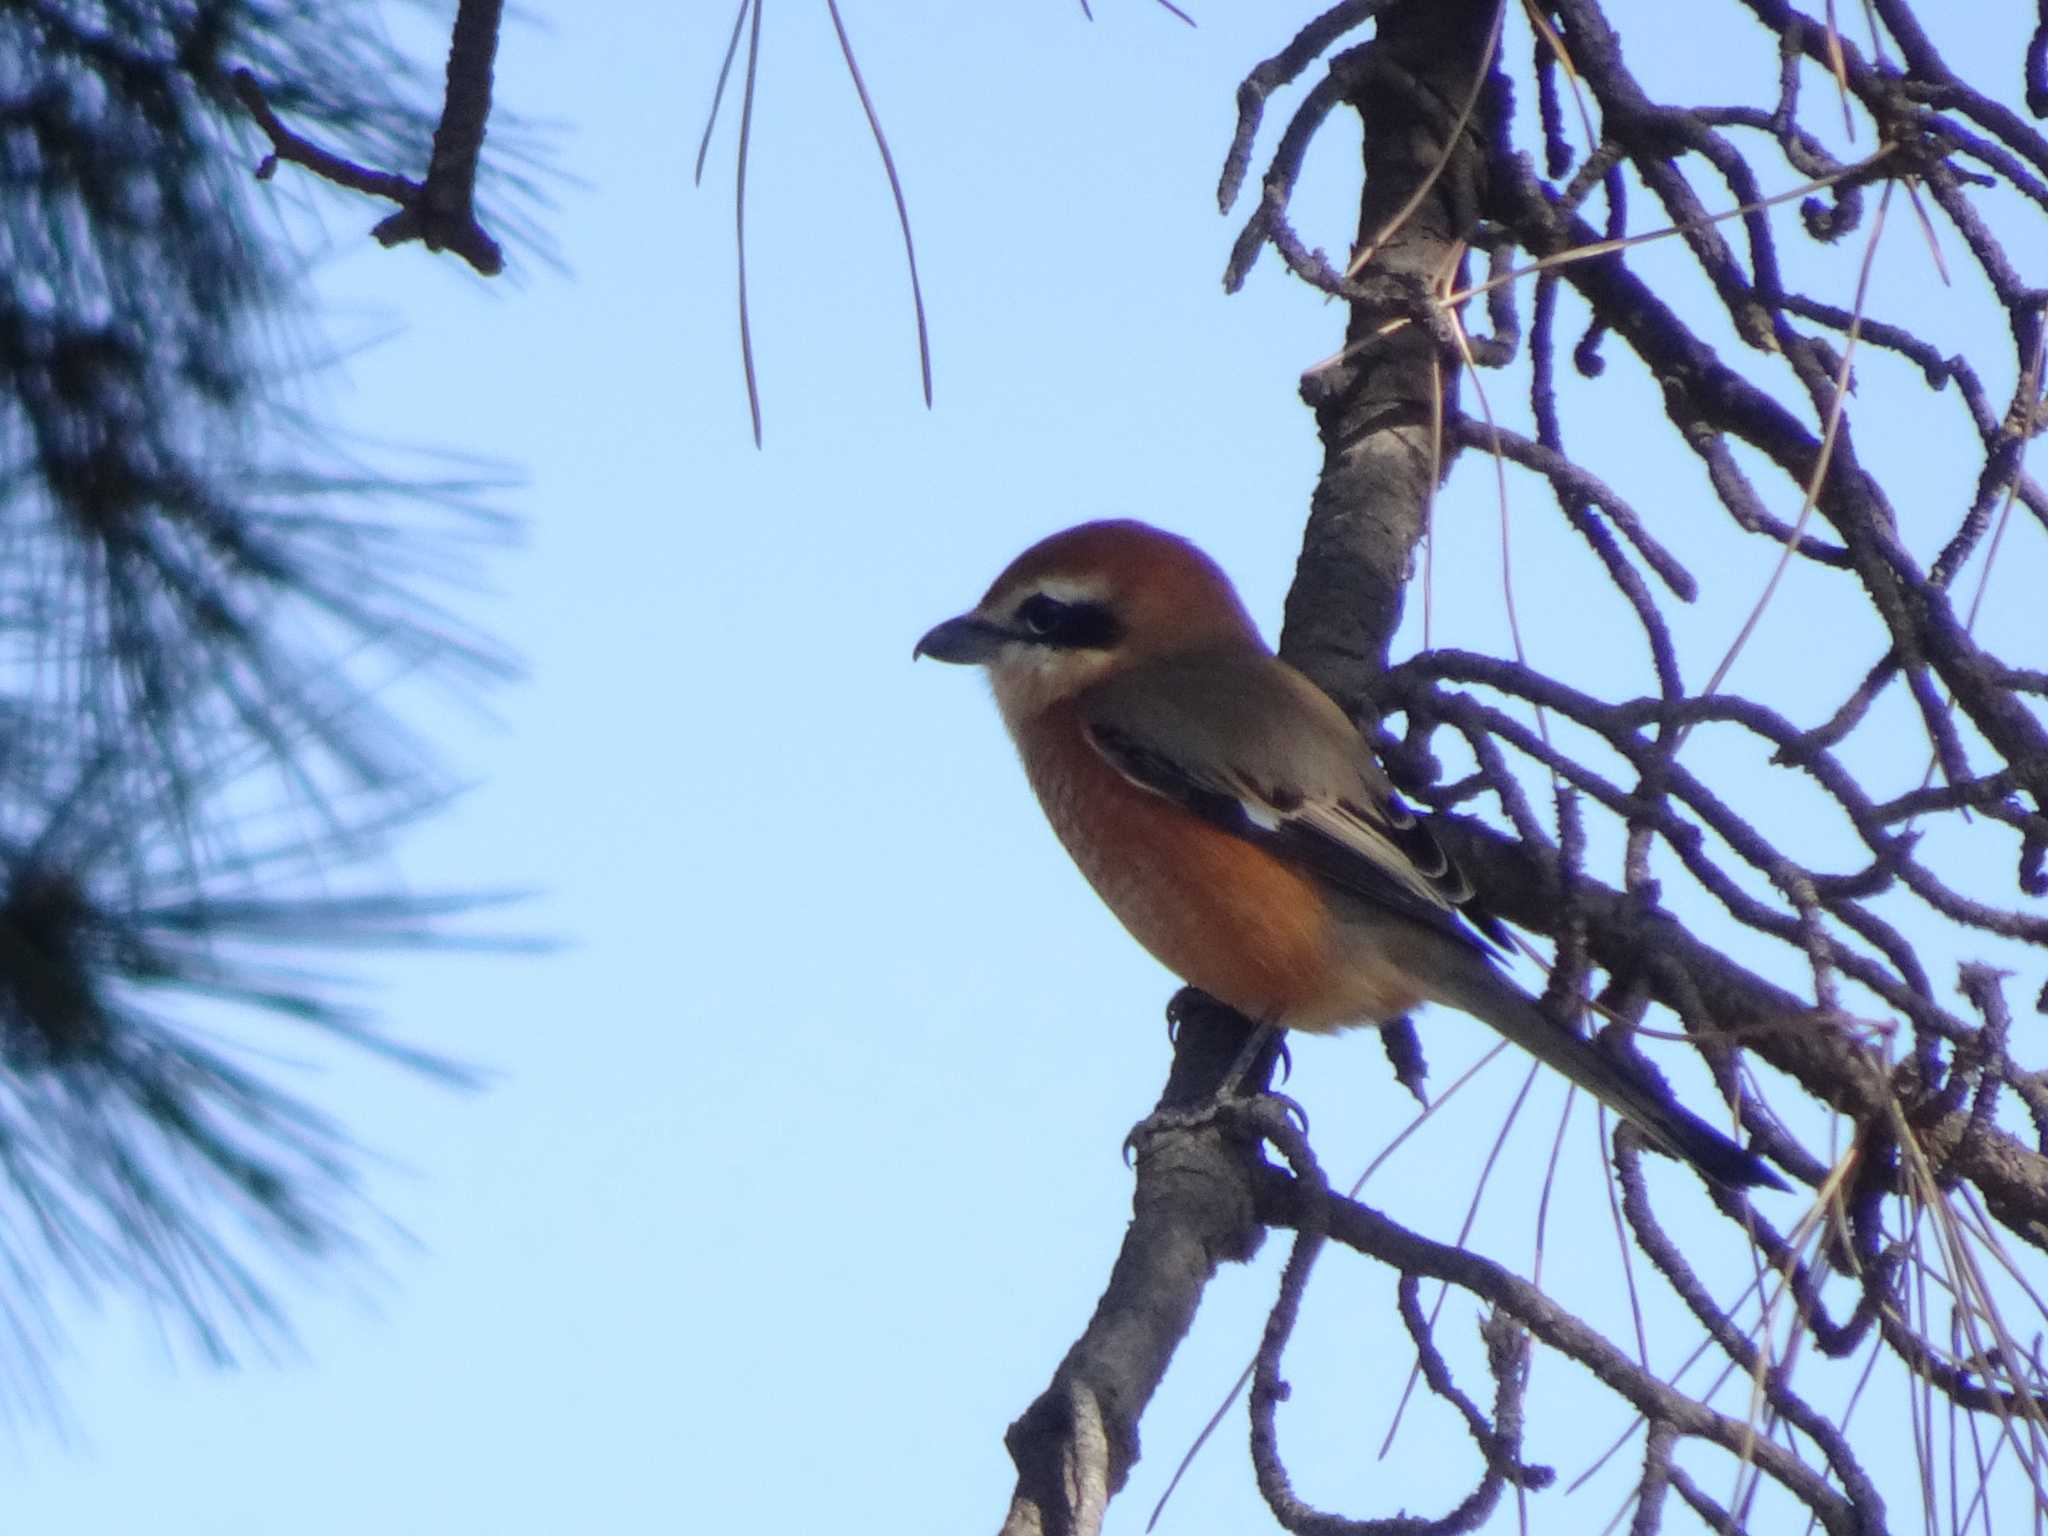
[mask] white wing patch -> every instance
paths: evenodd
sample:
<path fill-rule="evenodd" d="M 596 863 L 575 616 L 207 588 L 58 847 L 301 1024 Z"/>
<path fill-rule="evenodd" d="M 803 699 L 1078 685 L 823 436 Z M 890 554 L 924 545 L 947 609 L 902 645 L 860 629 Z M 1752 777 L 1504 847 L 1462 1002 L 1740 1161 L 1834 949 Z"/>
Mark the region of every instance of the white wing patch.
<path fill-rule="evenodd" d="M 1447 912 L 1455 908 L 1451 898 L 1428 873 L 1418 867 L 1408 850 L 1390 838 L 1385 824 L 1341 803 L 1306 802 L 1291 819 L 1371 860 L 1385 874 L 1422 899 Z"/>
<path fill-rule="evenodd" d="M 1287 818 L 1279 811 L 1259 798 L 1240 795 L 1239 799 L 1247 820 L 1262 831 L 1275 832 L 1281 829 Z"/>
<path fill-rule="evenodd" d="M 1396 802 L 1371 811 L 1340 801 L 1308 797 L 1279 786 L 1268 788 L 1254 783 L 1243 773 L 1231 772 L 1228 783 L 1249 823 L 1264 833 L 1308 833 L 1366 861 L 1381 876 L 1435 908 L 1447 912 L 1455 910 L 1453 893 L 1447 893 L 1437 883 L 1445 873 L 1440 854 L 1437 870 L 1420 869 L 1410 850 L 1389 834 L 1415 827 L 1414 817 Z"/>

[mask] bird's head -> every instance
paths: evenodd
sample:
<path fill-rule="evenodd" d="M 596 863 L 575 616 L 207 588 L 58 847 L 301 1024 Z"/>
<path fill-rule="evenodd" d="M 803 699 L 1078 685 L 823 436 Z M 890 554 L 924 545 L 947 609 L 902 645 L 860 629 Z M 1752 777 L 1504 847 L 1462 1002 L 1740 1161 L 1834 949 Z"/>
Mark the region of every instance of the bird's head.
<path fill-rule="evenodd" d="M 1263 643 L 1228 578 L 1210 558 L 1186 540 L 1134 520 L 1086 523 L 1051 536 L 1028 549 L 1005 569 L 974 608 L 933 628 L 918 641 L 913 655 L 986 667 L 999 705 L 1009 720 L 1027 719 L 1117 670 L 1147 659 L 1213 646 Z"/>

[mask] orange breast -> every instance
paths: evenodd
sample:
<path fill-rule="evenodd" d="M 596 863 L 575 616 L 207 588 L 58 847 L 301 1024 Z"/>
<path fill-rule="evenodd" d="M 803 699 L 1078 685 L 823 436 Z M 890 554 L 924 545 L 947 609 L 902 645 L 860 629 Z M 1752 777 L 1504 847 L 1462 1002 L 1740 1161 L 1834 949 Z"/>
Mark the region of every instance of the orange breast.
<path fill-rule="evenodd" d="M 1125 779 L 1089 745 L 1071 706 L 1054 706 L 1019 741 L 1030 780 L 1053 827 L 1091 885 L 1141 945 L 1175 974 L 1256 1020 L 1311 1030 L 1382 1020 L 1415 1005 L 1422 995 L 1398 968 L 1362 957 L 1354 936 L 1342 931 L 1342 917 L 1312 876 Z"/>

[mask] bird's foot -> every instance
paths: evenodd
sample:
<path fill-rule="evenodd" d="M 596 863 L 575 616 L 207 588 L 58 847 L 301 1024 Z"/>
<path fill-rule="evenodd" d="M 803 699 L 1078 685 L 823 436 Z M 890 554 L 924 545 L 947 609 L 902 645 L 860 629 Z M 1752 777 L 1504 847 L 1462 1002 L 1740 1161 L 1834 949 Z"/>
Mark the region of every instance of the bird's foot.
<path fill-rule="evenodd" d="M 1290 1096 L 1267 1090 L 1243 1093 L 1228 1079 L 1215 1093 L 1196 1103 L 1158 1109 L 1134 1126 L 1124 1141 L 1122 1150 L 1127 1165 L 1161 1136 L 1190 1132 L 1214 1126 L 1256 1142 L 1307 1135 L 1308 1117 L 1304 1108 Z"/>

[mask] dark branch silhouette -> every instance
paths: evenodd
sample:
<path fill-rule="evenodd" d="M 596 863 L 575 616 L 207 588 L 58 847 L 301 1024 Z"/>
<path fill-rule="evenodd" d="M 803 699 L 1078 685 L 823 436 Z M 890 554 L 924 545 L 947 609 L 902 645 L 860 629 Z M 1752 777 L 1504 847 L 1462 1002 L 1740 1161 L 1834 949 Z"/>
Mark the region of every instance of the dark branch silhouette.
<path fill-rule="evenodd" d="M 288 127 L 272 107 L 257 76 L 246 68 L 236 70 L 233 81 L 239 98 L 270 140 L 273 154 L 257 169 L 259 178 L 268 179 L 279 160 L 294 163 L 342 187 L 399 204 L 399 210 L 376 225 L 372 235 L 387 248 L 418 239 L 432 251 L 452 250 L 483 276 L 498 275 L 505 265 L 501 246 L 480 224 L 474 211 L 475 187 L 490 110 L 495 59 L 504 0 L 462 0 L 454 23 L 446 69 L 446 90 L 441 118 L 434 131 L 428 171 L 423 181 L 364 167 L 319 146 Z"/>
<path fill-rule="evenodd" d="M 1975 630 L 1984 576 L 2010 522 L 2048 523 L 2048 494 L 2026 458 L 2042 429 L 2048 140 L 1990 88 L 1952 72 L 1903 0 L 1873 0 L 1876 58 L 1824 18 L 1769 0 L 1742 7 L 1775 47 L 1767 73 L 1697 82 L 1705 102 L 1653 98 L 1596 0 L 1506 8 L 1484 0 L 1344 0 L 1244 78 L 1220 190 L 1226 212 L 1239 200 L 1276 101 L 1295 93 L 1225 270 L 1235 290 L 1270 248 L 1288 273 L 1346 306 L 1343 342 L 1301 382 L 1324 446 L 1281 649 L 1365 724 L 1398 782 L 1439 813 L 1441 839 L 1500 917 L 1555 942 L 1559 1004 L 1597 986 L 1611 1035 L 1657 1030 L 1695 1047 L 1759 1149 L 1815 1192 L 1814 1208 L 1788 1228 L 1732 1191 L 1710 1190 L 1723 1230 L 1672 1228 L 1625 1132 L 1613 1144 L 1616 1223 L 1700 1329 L 1701 1385 L 1682 1388 L 1530 1281 L 1331 1191 L 1302 1132 L 1255 1100 L 1201 1104 L 1241 1039 L 1213 1005 L 1184 998 L 1173 1085 L 1140 1137 L 1134 1222 L 1087 1337 L 1010 1436 L 1021 1479 L 1005 1532 L 1093 1532 L 1135 1458 L 1140 1415 L 1216 1264 L 1252 1250 L 1263 1226 L 1298 1234 L 1251 1382 L 1254 1469 L 1276 1519 L 1298 1533 L 1474 1530 L 1506 1493 L 1537 1497 L 1551 1474 L 1521 1459 L 1530 1349 L 1579 1362 L 1647 1427 L 1626 1521 L 1644 1532 L 1683 1506 L 1716 1529 L 1891 1530 L 1895 1519 L 1848 1426 L 1861 1386 L 1836 1410 L 1793 1367 L 1801 1356 L 1893 1368 L 1913 1395 L 1927 1524 L 1943 1444 L 1975 1469 L 1979 1501 L 2020 1488 L 2048 1508 L 2048 1417 L 2031 1340 L 2048 1320 L 2022 1266 L 2048 1248 L 2048 1078 L 2016 1025 L 1999 961 L 2048 949 L 2048 734 L 2039 657 L 1998 655 Z M 1317 1251 L 1335 1242 L 1386 1264 L 1422 1383 L 1462 1420 L 1480 1458 L 1471 1493 L 1443 1516 L 1349 1517 L 1313 1508 L 1294 1493 L 1274 1419 L 1284 1347 Z M 1462 453 L 1494 458 L 1525 524 L 1541 491 L 1634 619 L 1646 689 L 1610 697 L 1514 658 L 1434 648 L 1397 660 L 1389 650 L 1429 539 L 1439 484 Z M 1750 621 L 1712 667 L 1688 652 L 1679 610 L 1707 590 L 1773 594 L 1789 562 L 1857 619 L 1855 681 L 1830 705 L 1785 707 Z M 1906 316 L 1869 313 L 1862 277 L 1818 293 L 1789 276 L 1779 204 L 1797 201 L 1798 237 L 1822 247 L 1860 235 L 1864 277 L 1880 236 L 1947 224 L 1945 272 L 1980 285 L 2006 324 L 1957 346 Z M 1908 519 L 1862 443 L 1875 419 L 1858 361 L 1910 364 L 1932 413 L 1951 401 L 1980 455 L 1940 537 L 1929 542 L 1924 503 Z M 1647 374 L 1672 436 L 1700 465 L 1687 520 L 1653 517 L 1604 471 L 1589 403 Z M 1335 261 L 1298 232 L 1290 205 L 1309 150 L 1352 113 L 1363 128 L 1362 196 L 1351 258 Z M 1485 1309 L 1490 1392 L 1456 1380 L 1416 1291 L 1418 1277 L 1445 1282 Z M 1789 775 L 1832 808 L 1854 845 L 1776 814 L 1756 775 Z M 1730 1241 L 1754 1256 L 1747 1295 L 1717 1295 L 1700 1255 Z M 1707 1492 L 1683 1456 L 1694 1440 L 1736 1458 L 1735 1498 Z M 1633 248 L 1653 240 L 1690 258 L 1691 285 L 1643 277 Z M 1525 391 L 1529 429 L 1495 422 L 1483 372 Z M 2027 110 L 2048 112 L 2043 24 L 2024 64 Z M 1615 829 L 1613 873 L 1590 868 L 1586 820 Z M 1523 14 L 1534 48 L 1512 69 L 1502 19 Z M 1951 984 L 1928 957 L 1947 945 L 1979 954 Z M 1531 806 L 1531 774 L 1556 786 L 1555 830 Z M 1723 1386 L 1757 1404 L 1749 1417 L 1711 1406 Z M 1846 116 L 1862 158 L 1830 153 Z M 1786 987 L 1770 949 L 1793 958 L 1802 990 Z M 1087 1341 L 1136 1336 L 1144 1351 L 1106 1352 Z M 1588 384 L 1559 391 L 1560 352 Z M 1730 535 L 1698 528 L 1716 503 Z"/>

